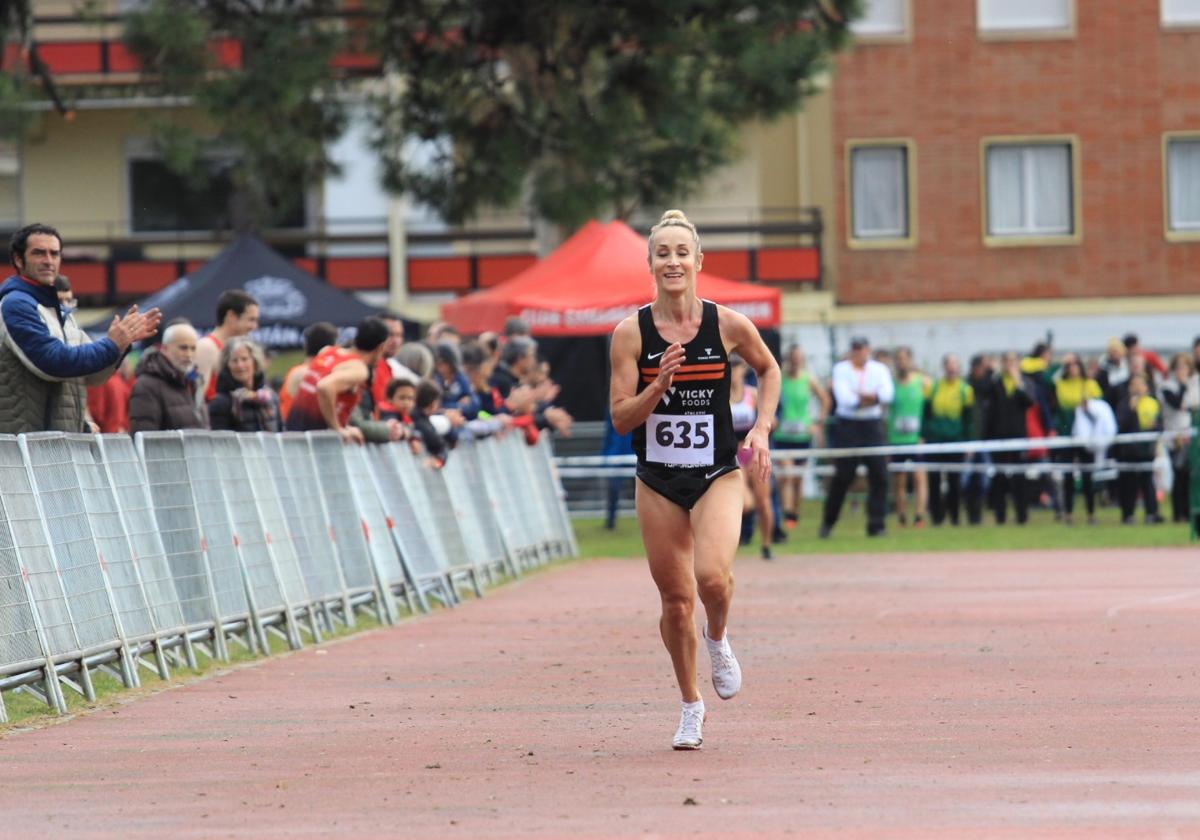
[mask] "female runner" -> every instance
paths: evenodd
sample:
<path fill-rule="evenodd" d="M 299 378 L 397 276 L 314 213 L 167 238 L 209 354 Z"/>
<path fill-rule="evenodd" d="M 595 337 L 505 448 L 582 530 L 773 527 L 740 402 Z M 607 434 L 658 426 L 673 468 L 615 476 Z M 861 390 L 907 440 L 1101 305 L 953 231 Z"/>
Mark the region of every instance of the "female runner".
<path fill-rule="evenodd" d="M 683 702 L 681 719 L 673 740 L 674 749 L 700 749 L 705 708 L 697 685 L 695 599 L 698 593 L 707 618 L 704 634 L 712 665 L 712 680 L 718 697 L 730 700 L 741 687 L 741 670 L 728 641 L 726 626 L 733 590 L 731 568 L 739 537 L 743 488 L 737 471 L 739 459 L 764 482 L 770 475 L 768 436 L 780 389 L 780 370 L 754 325 L 745 316 L 696 296 L 695 281 L 703 260 L 697 231 L 680 210 L 668 210 L 649 234 L 649 263 L 656 290 L 656 299 L 616 326 L 612 342 L 611 417 L 618 433 L 632 432 L 637 461 L 636 507 L 650 570 L 661 596 L 660 632 L 671 659 Z M 736 351 L 759 374 L 759 420 L 739 445 L 734 435 L 729 402 L 729 356 Z"/>

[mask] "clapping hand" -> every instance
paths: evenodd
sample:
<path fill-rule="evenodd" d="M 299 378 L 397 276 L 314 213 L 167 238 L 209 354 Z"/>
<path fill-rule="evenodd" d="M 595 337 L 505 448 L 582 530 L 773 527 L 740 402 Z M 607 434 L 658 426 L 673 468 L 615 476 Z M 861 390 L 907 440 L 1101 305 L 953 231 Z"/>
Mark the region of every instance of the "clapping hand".
<path fill-rule="evenodd" d="M 143 313 L 138 311 L 138 307 L 134 303 L 123 317 L 115 315 L 108 331 L 108 336 L 117 346 L 123 352 L 135 342 L 154 336 L 158 331 L 162 315 L 161 311 L 157 308 L 153 308 Z"/>

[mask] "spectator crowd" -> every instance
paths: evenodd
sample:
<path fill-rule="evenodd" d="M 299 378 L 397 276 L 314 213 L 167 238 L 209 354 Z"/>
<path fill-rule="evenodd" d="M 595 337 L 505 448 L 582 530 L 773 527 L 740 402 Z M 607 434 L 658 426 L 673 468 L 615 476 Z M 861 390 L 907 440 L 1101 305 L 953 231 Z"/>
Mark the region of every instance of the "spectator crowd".
<path fill-rule="evenodd" d="M 251 338 L 260 320 L 258 302 L 244 290 L 225 291 L 216 302 L 216 327 L 204 337 L 184 319 L 162 323 L 158 309 L 117 314 L 103 337 L 93 341 L 74 321 L 71 285 L 61 274 L 62 238 L 48 225 L 29 225 L 13 234 L 9 259 L 16 273 L 0 284 L 0 434 L 51 430 L 113 433 L 186 429 L 265 431 L 333 430 L 349 443 L 405 441 L 432 466 L 443 465 L 461 439 L 517 433 L 531 443 L 545 430 L 570 434 L 571 414 L 554 404 L 559 391 L 524 322 L 511 318 L 502 332 L 465 337 L 445 322 L 432 324 L 423 341 L 406 342 L 402 319 L 388 312 L 362 320 L 346 342 L 332 323 L 313 323 L 303 332 L 304 359 L 275 382 L 264 350 Z M 1028 354 L 974 355 L 964 371 L 955 355 L 945 355 L 936 374 L 920 371 L 909 348 L 875 349 L 858 336 L 826 381 L 809 372 L 801 347 L 788 348 L 773 444 L 796 466 L 810 446 L 865 447 L 865 454 L 835 460 L 819 534 L 830 535 L 862 463 L 867 468 L 867 534 L 884 534 L 889 508 L 900 526 L 979 524 L 988 508 L 997 523 L 1026 523 L 1031 506 L 1046 506 L 1064 523 L 1074 524 L 1078 497 L 1089 525 L 1105 499 L 1118 503 L 1123 523 L 1133 524 L 1140 503 L 1145 523 L 1163 522 L 1160 501 L 1169 495 L 1172 520 L 1188 522 L 1191 473 L 1188 432 L 1200 407 L 1200 341 L 1166 361 L 1131 334 L 1109 340 L 1102 357 L 1084 359 L 1039 341 Z M 746 478 L 743 541 L 751 541 L 756 521 L 762 533 L 764 558 L 799 519 L 803 494 L 799 479 L 788 476 L 763 487 Z M 1071 448 L 1031 446 L 966 456 L 952 451 L 894 457 L 907 465 L 888 480 L 886 458 L 869 454 L 878 445 L 1056 438 L 1083 440 Z M 731 411 L 736 429 L 754 425 L 758 394 L 744 364 L 734 359 L 731 370 Z M 1112 443 L 1116 433 L 1167 432 L 1155 441 Z M 609 491 L 609 526 L 614 522 L 616 493 Z"/>
<path fill-rule="evenodd" d="M 1056 354 L 1048 342 L 1037 342 L 1029 354 L 975 355 L 964 372 L 956 355 L 946 354 L 936 374 L 917 370 L 910 348 L 871 349 L 865 337 L 852 338 L 849 354 L 835 366 L 827 384 L 807 371 L 800 347 L 791 347 L 785 358 L 785 375 L 773 446 L 791 450 L 813 446 L 864 447 L 929 443 L 950 445 L 967 442 L 1073 437 L 1083 444 L 1069 447 L 1038 446 L 971 455 L 949 451 L 890 456 L 892 464 L 908 462 L 886 482 L 887 457 L 869 455 L 835 459 L 819 533 L 829 536 L 860 461 L 867 466 L 867 534 L 883 534 L 888 509 L 899 526 L 979 524 L 989 509 L 996 523 L 1025 523 L 1033 506 L 1051 509 L 1056 520 L 1074 525 L 1078 499 L 1082 499 L 1081 521 L 1095 525 L 1097 506 L 1108 500 L 1118 505 L 1123 524 L 1136 523 L 1139 505 L 1145 524 L 1162 523 L 1168 498 L 1173 522 L 1189 522 L 1190 432 L 1200 401 L 1200 336 L 1194 340 L 1191 352 L 1177 352 L 1165 360 L 1131 334 L 1109 340 L 1103 356 L 1085 359 L 1072 352 Z M 799 520 L 801 495 L 796 478 L 781 479 L 771 502 L 785 526 Z M 1167 433 L 1151 441 L 1114 443 L 1114 435 L 1140 432 Z M 747 502 L 747 511 L 770 509 L 764 502 Z M 774 527 L 773 541 L 786 540 L 786 528 Z"/>
<path fill-rule="evenodd" d="M 216 328 L 204 336 L 182 318 L 163 323 L 157 310 L 141 313 L 135 307 L 114 318 L 106 336 L 94 341 L 76 324 L 69 280 L 60 274 L 62 238 L 49 226 L 30 225 L 13 235 L 9 259 L 17 273 L 0 285 L 0 433 L 13 434 L 47 430 L 116 433 L 192 429 L 275 432 L 330 429 L 351 443 L 404 441 L 431 466 L 443 465 L 460 440 L 514 432 L 533 444 L 545 429 L 569 435 L 574 419 L 554 403 L 559 391 L 524 322 L 510 318 L 502 334 L 486 333 L 466 340 L 449 324 L 434 323 L 423 341 L 406 343 L 401 317 L 387 312 L 361 320 L 348 341 L 339 342 L 339 329 L 327 321 L 310 325 L 304 332 L 304 359 L 273 382 L 266 353 L 251 337 L 258 326 L 259 308 L 254 297 L 242 290 L 228 290 L 216 301 Z M 140 341 L 153 345 L 139 352 L 133 348 Z"/>

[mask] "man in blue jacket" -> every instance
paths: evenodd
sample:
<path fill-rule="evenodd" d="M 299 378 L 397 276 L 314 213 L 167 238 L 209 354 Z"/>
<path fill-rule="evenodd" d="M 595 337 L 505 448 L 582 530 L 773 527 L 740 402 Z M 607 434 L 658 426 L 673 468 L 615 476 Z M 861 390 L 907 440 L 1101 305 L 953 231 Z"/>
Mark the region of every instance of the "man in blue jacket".
<path fill-rule="evenodd" d="M 135 305 L 122 317 L 114 316 L 106 337 L 94 342 L 79 328 L 69 310 L 60 303 L 54 284 L 61 268 L 62 240 L 56 229 L 39 223 L 23 227 L 11 237 L 10 260 L 17 273 L 0 284 L 0 433 L 14 434 L 50 430 L 75 432 L 88 431 L 86 412 L 86 386 L 100 384 L 111 375 L 132 343 L 155 335 L 162 315 L 156 308 L 142 314 Z"/>

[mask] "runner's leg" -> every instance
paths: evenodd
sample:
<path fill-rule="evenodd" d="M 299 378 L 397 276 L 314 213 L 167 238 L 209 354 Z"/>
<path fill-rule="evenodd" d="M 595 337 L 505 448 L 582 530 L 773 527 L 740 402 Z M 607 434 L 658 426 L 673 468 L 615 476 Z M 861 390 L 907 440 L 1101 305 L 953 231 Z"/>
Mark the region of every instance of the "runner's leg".
<path fill-rule="evenodd" d="M 771 497 L 770 477 L 764 482 L 754 477 L 750 477 L 750 489 L 753 495 L 763 547 L 771 546 L 774 527 L 774 518 Z M 705 495 L 712 491 L 711 487 Z"/>
<path fill-rule="evenodd" d="M 700 699 L 696 676 L 696 658 L 697 636 L 694 619 L 696 584 L 694 567 L 692 527 L 688 512 L 654 491 L 638 479 L 636 493 L 636 508 L 651 575 L 659 590 L 662 606 L 660 633 L 671 658 L 683 701 L 691 703 Z M 740 471 L 736 471 L 732 499 L 728 501 L 729 515 L 734 523 L 731 556 L 736 547 L 741 506 L 738 494 L 741 490 Z"/>
<path fill-rule="evenodd" d="M 801 480 L 799 476 L 779 479 L 779 489 L 783 514 L 785 519 L 791 522 L 798 521 L 799 505 L 799 500 L 801 496 Z M 801 462 L 790 460 L 783 464 L 790 469 L 795 469 Z"/>
<path fill-rule="evenodd" d="M 740 481 L 731 477 L 732 473 L 717 479 L 701 498 L 692 511 L 691 519 L 695 550 L 694 572 L 695 584 L 706 613 L 709 638 L 716 640 L 723 639 L 734 587 L 731 568 L 737 547 Z"/>
<path fill-rule="evenodd" d="M 928 509 L 928 499 L 929 495 L 928 484 L 928 477 L 925 469 L 920 469 L 915 471 L 913 475 L 915 492 L 915 509 L 913 513 L 914 522 L 923 519 Z M 917 456 L 919 460 L 922 456 Z"/>
<path fill-rule="evenodd" d="M 908 473 L 902 472 L 897 472 L 892 475 L 891 481 L 893 489 L 893 493 L 894 505 L 899 524 L 903 525 L 907 523 L 907 488 L 906 484 Z"/>

